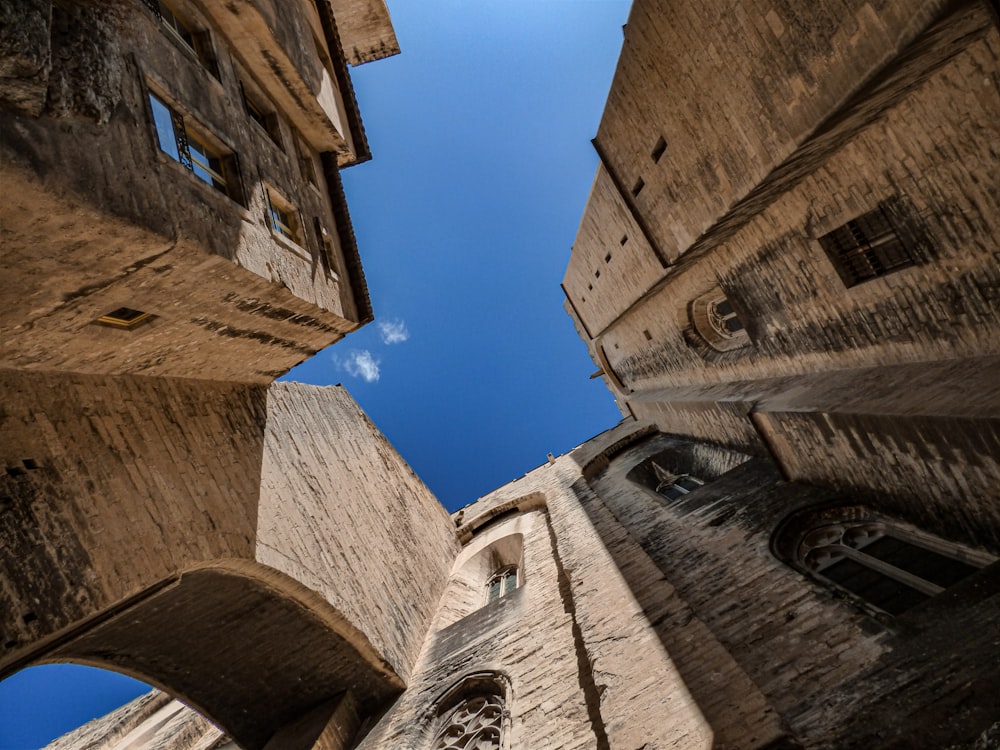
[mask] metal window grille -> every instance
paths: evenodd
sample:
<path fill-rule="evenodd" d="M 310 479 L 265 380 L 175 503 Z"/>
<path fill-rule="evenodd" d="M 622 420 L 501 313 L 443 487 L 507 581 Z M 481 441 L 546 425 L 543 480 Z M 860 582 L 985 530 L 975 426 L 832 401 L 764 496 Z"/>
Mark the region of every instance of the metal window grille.
<path fill-rule="evenodd" d="M 901 212 L 900 202 L 896 200 L 879 203 L 879 207 L 852 220 L 818 239 L 847 287 L 851 287 L 871 279 L 883 276 L 916 263 L 915 243 L 897 219 Z"/>

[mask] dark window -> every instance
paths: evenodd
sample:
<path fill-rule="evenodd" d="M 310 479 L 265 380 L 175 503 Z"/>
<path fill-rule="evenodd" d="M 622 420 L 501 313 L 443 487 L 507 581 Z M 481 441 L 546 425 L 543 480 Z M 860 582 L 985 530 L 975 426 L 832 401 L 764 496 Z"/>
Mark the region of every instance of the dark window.
<path fill-rule="evenodd" d="M 806 529 L 796 551 L 800 562 L 806 569 L 848 591 L 881 610 L 893 615 L 898 615 L 932 597 L 965 578 L 993 560 L 988 556 L 958 547 L 886 520 L 826 522 Z"/>
<path fill-rule="evenodd" d="M 665 152 L 667 144 L 664 138 L 660 136 L 651 154 L 651 157 L 654 163 L 658 163 Z"/>
<path fill-rule="evenodd" d="M 279 120 L 273 109 L 263 104 L 263 100 L 247 93 L 246 88 L 241 85 L 241 89 L 245 110 L 250 118 L 254 122 L 266 132 L 268 136 L 276 145 L 281 146 L 281 140 Z"/>
<path fill-rule="evenodd" d="M 161 0 L 144 0 L 145 5 L 150 8 L 170 35 L 199 60 L 214 76 L 219 77 L 209 37 L 207 32 L 193 30 L 191 25 L 181 19 L 169 5 Z"/>
<path fill-rule="evenodd" d="M 204 138 L 192 131 L 189 125 L 183 117 L 155 94 L 150 93 L 149 98 L 158 143 L 161 150 L 194 174 L 199 179 L 232 198 L 237 199 L 235 172 L 232 155 L 223 153 L 205 144 Z"/>
<path fill-rule="evenodd" d="M 493 574 L 488 580 L 486 586 L 486 599 L 487 603 L 493 602 L 508 594 L 517 588 L 518 577 L 516 566 L 510 566 Z"/>
<path fill-rule="evenodd" d="M 637 197 L 643 189 L 645 184 L 643 179 L 639 178 L 634 185 L 632 189 L 632 196 Z"/>
<path fill-rule="evenodd" d="M 114 327 L 130 329 L 135 327 L 141 323 L 151 320 L 154 316 L 147 312 L 121 307 L 106 314 L 97 319 L 97 323 Z"/>
<path fill-rule="evenodd" d="M 829 257 L 846 286 L 850 287 L 913 265 L 916 261 L 916 241 L 902 220 L 904 210 L 899 199 L 881 202 L 879 207 L 852 220 L 831 232 L 819 238 L 819 242 Z"/>

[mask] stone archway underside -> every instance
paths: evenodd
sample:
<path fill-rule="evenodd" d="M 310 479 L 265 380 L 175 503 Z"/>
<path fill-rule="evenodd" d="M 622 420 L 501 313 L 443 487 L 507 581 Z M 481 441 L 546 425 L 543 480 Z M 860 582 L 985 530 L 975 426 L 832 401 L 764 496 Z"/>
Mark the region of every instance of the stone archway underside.
<path fill-rule="evenodd" d="M 279 731 L 318 706 L 349 690 L 354 694 L 362 716 L 376 710 L 402 689 L 402 683 L 384 668 L 366 661 L 352 644 L 299 602 L 281 595 L 256 580 L 217 570 L 202 570 L 186 573 L 175 582 L 41 655 L 42 661 L 72 661 L 108 667 L 133 675 L 164 688 L 203 713 L 230 734 L 246 750 L 259 750 Z"/>

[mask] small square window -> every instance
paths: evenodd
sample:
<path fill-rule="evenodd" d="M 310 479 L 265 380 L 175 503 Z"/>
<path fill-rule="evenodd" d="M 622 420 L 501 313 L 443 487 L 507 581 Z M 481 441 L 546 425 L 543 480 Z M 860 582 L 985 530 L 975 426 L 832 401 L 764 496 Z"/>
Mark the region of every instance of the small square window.
<path fill-rule="evenodd" d="M 151 313 L 124 307 L 120 307 L 98 318 L 96 322 L 100 324 L 119 328 L 132 329 L 144 322 L 148 322 L 155 317 Z"/>
<path fill-rule="evenodd" d="M 639 178 L 634 185 L 632 189 L 632 196 L 637 197 L 643 189 L 645 184 L 643 179 Z"/>

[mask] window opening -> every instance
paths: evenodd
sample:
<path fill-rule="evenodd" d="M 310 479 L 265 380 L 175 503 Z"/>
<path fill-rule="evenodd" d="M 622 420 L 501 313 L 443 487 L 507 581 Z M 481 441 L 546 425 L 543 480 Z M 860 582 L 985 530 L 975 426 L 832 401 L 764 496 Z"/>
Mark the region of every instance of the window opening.
<path fill-rule="evenodd" d="M 150 313 L 123 307 L 121 307 L 98 318 L 96 322 L 105 325 L 121 328 L 131 329 L 137 326 L 141 323 L 151 320 L 154 316 Z"/>
<path fill-rule="evenodd" d="M 634 185 L 632 189 L 632 196 L 637 197 L 643 189 L 645 184 L 643 179 L 639 178 Z"/>
<path fill-rule="evenodd" d="M 650 463 L 657 481 L 655 492 L 670 500 L 678 499 L 704 485 L 702 479 L 685 474 L 674 474 L 666 470 L 654 461 Z"/>
<path fill-rule="evenodd" d="M 217 73 L 207 33 L 194 31 L 162 0 L 143 0 L 170 35 L 179 42 L 205 66 L 211 73 L 217 77 Z"/>
<path fill-rule="evenodd" d="M 518 580 L 518 572 L 516 566 L 509 566 L 491 576 L 486 585 L 486 602 L 491 603 L 510 593 L 517 588 Z"/>
<path fill-rule="evenodd" d="M 667 145 L 665 139 L 661 136 L 658 140 L 653 149 L 651 155 L 651 157 L 654 163 L 658 163 L 665 152 Z"/>
<path fill-rule="evenodd" d="M 304 179 L 311 185 L 318 186 L 315 164 L 310 149 L 301 140 L 297 140 L 296 145 L 299 158 L 300 170 Z"/>
<path fill-rule="evenodd" d="M 297 244 L 301 243 L 298 229 L 299 225 L 296 210 L 271 190 L 267 189 L 266 193 L 268 204 L 268 217 L 270 225 L 274 232 L 287 238 Z"/>
<path fill-rule="evenodd" d="M 714 302 L 710 305 L 709 310 L 710 321 L 717 332 L 723 335 L 728 335 L 736 333 L 743 330 L 743 325 L 727 299 L 722 299 Z"/>
<path fill-rule="evenodd" d="M 277 115 L 260 104 L 257 99 L 247 93 L 245 86 L 241 82 L 241 91 L 245 110 L 252 121 L 262 128 L 276 145 L 281 146 L 280 128 Z"/>
<path fill-rule="evenodd" d="M 815 577 L 850 593 L 885 613 L 899 615 L 935 596 L 995 561 L 992 555 L 955 544 L 897 522 L 873 516 L 861 507 L 820 510 L 810 523 L 795 522 L 796 532 L 790 543 L 791 560 Z M 779 537 L 790 533 L 783 530 L 775 540 L 775 550 L 780 553 L 787 542 Z"/>
<path fill-rule="evenodd" d="M 496 695 L 482 695 L 468 698 L 462 701 L 445 716 L 443 729 L 438 734 L 435 750 L 498 750 L 501 746 L 501 736 L 504 706 L 501 697 Z"/>
<path fill-rule="evenodd" d="M 820 238 L 819 241 L 846 286 L 850 287 L 916 264 L 915 239 L 897 219 L 904 211 L 900 200 L 894 199 L 880 203 L 876 209 L 859 216 Z"/>
<path fill-rule="evenodd" d="M 721 289 L 717 288 L 691 302 L 690 316 L 692 328 L 709 346 L 718 351 L 727 351 L 745 346 L 750 343 L 749 337 L 745 330 L 743 323 L 730 301 Z"/>
<path fill-rule="evenodd" d="M 510 715 L 507 707 L 509 685 L 504 677 L 496 673 L 482 673 L 466 677 L 437 702 L 436 732 L 432 746 L 434 750 L 498 750 L 505 746 L 505 737 L 510 725 Z"/>
<path fill-rule="evenodd" d="M 194 174 L 199 179 L 225 194 L 234 197 L 228 176 L 232 168 L 227 168 L 227 158 L 207 145 L 189 129 L 184 118 L 155 94 L 150 93 L 149 97 L 158 143 L 161 150 Z"/>

